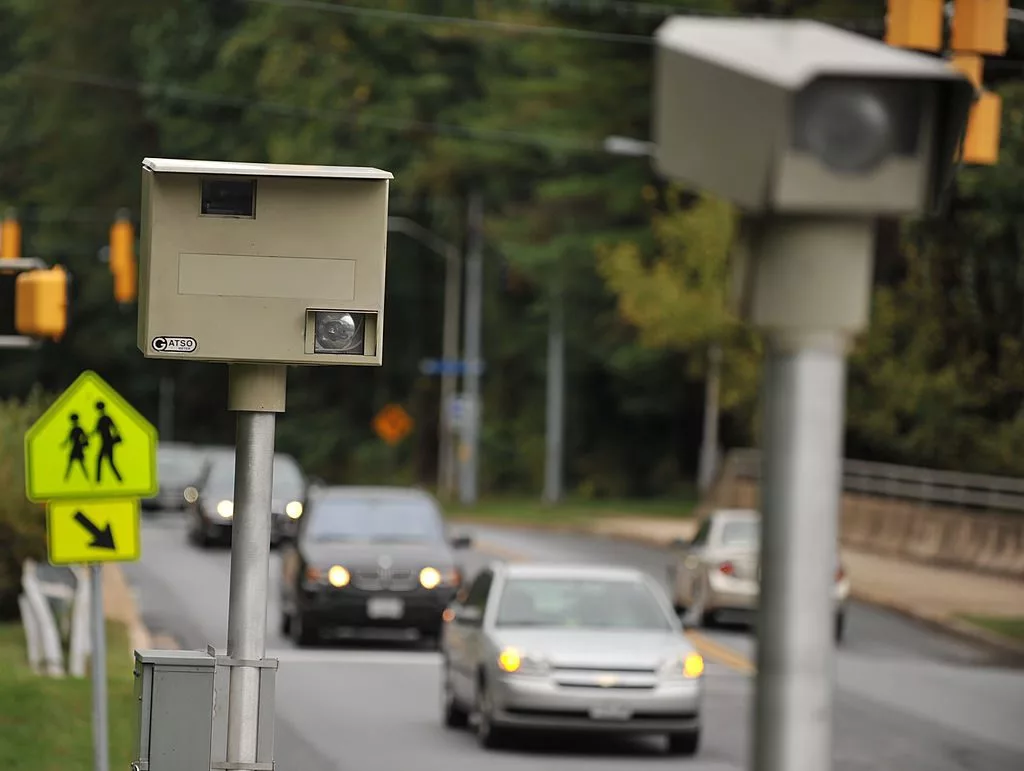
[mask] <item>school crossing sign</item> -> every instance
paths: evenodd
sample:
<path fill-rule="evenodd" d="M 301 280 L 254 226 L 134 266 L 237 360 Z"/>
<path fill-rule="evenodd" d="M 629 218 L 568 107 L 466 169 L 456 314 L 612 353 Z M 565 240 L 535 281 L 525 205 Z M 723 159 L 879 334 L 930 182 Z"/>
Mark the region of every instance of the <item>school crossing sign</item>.
<path fill-rule="evenodd" d="M 158 486 L 156 454 L 158 432 L 128 402 L 94 372 L 88 371 L 82 373 L 25 434 L 26 490 L 28 499 L 35 502 L 75 499 L 145 498 L 156 494 Z"/>
<path fill-rule="evenodd" d="M 59 565 L 138 560 L 140 553 L 139 499 L 157 493 L 157 433 L 153 426 L 93 371 L 85 371 L 32 426 L 25 434 L 26 495 L 30 501 L 47 503 L 47 539 L 50 564 Z"/>

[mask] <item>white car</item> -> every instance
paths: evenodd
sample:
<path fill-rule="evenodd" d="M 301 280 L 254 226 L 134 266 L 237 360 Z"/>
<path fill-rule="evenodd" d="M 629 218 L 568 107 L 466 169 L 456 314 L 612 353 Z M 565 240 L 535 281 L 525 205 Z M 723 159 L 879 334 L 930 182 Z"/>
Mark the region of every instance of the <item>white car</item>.
<path fill-rule="evenodd" d="M 445 613 L 441 647 L 444 662 L 442 688 L 443 720 L 449 728 L 473 724 L 480 745 L 489 748 L 501 745 L 511 731 L 518 729 L 610 732 L 666 735 L 670 754 L 695 755 L 700 743 L 704 661 L 686 636 L 665 592 L 648 575 L 633 569 L 574 565 L 496 564 L 482 570 L 469 587 L 462 589 Z"/>
<path fill-rule="evenodd" d="M 678 551 L 673 578 L 673 600 L 677 610 L 686 611 L 688 624 L 703 625 L 713 622 L 721 613 L 748 613 L 757 609 L 760 592 L 760 552 L 761 518 L 759 511 L 746 509 L 721 509 L 713 512 L 706 518 L 690 542 L 677 541 L 673 544 Z M 850 592 L 850 583 L 841 562 L 837 561 L 838 566 L 834 579 L 835 621 L 835 640 L 840 643 L 845 632 L 846 605 Z"/>

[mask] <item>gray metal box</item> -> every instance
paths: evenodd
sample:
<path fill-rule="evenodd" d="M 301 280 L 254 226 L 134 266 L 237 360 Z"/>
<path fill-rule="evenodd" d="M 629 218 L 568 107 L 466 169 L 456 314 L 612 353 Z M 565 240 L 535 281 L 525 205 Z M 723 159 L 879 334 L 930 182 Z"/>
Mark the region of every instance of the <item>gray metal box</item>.
<path fill-rule="evenodd" d="M 381 365 L 382 359 L 388 202 L 391 173 L 373 168 L 244 163 L 148 158 L 143 160 L 137 346 L 147 358 L 302 365 Z"/>
<path fill-rule="evenodd" d="M 223 655 L 217 655 L 212 646 L 208 650 L 210 656 L 216 655 L 217 666 L 214 683 L 214 694 L 212 748 L 209 767 L 215 771 L 222 771 L 234 768 L 233 764 L 227 761 L 228 705 L 231 668 L 242 665 L 259 667 L 259 686 L 256 760 L 252 763 L 246 763 L 244 767 L 253 771 L 269 771 L 273 770 L 276 676 L 279 661 L 266 657 L 257 661 L 243 661 L 233 660 Z"/>
<path fill-rule="evenodd" d="M 135 650 L 135 694 L 137 714 L 133 768 L 139 771 L 209 771 L 211 756 L 216 659 L 205 652 L 170 650 Z"/>

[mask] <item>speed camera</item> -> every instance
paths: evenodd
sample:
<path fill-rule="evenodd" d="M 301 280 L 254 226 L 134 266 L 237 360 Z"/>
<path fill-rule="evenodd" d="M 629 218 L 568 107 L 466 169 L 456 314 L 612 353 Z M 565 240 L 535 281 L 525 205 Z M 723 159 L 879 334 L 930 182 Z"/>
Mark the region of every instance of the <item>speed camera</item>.
<path fill-rule="evenodd" d="M 381 365 L 382 355 L 388 201 L 391 173 L 373 168 L 259 164 L 148 158 L 143 161 L 142 212 L 139 276 L 138 347 L 147 358 L 209 361 L 325 365 Z"/>
<path fill-rule="evenodd" d="M 803 20 L 750 20 L 677 17 L 667 20 L 656 32 L 655 98 L 653 128 L 656 166 L 661 173 L 731 200 L 747 213 L 889 215 L 913 214 L 936 209 L 952 177 L 976 91 L 970 82 L 943 60 L 898 48 L 821 23 Z"/>

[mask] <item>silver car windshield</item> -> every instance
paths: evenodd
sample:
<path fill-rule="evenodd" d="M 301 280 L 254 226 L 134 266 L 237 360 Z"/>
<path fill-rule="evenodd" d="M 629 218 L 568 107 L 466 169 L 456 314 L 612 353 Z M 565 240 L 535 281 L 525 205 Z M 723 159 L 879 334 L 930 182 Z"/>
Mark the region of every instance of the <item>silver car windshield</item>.
<path fill-rule="evenodd" d="M 496 627 L 529 627 L 599 629 L 661 630 L 668 631 L 673 628 L 667 615 L 649 587 L 644 582 L 633 580 L 615 580 L 531 578 L 510 578 L 506 584 L 502 593 L 496 619 Z"/>
<path fill-rule="evenodd" d="M 304 496 L 305 484 L 301 470 L 294 459 L 286 455 L 276 455 L 273 464 L 273 498 L 278 499 L 300 499 Z M 215 461 L 205 485 L 206 493 L 214 493 L 228 498 L 233 495 L 234 485 L 235 460 L 231 455 Z"/>
<path fill-rule="evenodd" d="M 737 520 L 727 522 L 722 526 L 721 545 L 729 547 L 757 547 L 760 540 L 760 522 L 756 520 Z"/>
<path fill-rule="evenodd" d="M 331 498 L 327 497 L 317 502 L 311 511 L 307 526 L 306 537 L 313 541 L 340 541 L 386 543 L 436 543 L 444 540 L 444 531 L 440 516 L 433 507 L 420 502 L 386 500 L 369 498 L 363 499 L 348 497 Z"/>

